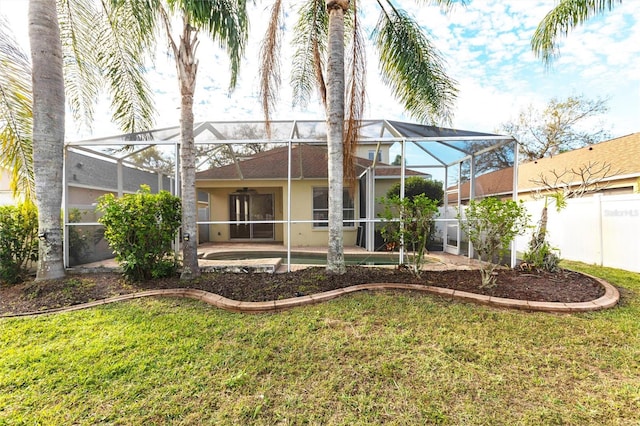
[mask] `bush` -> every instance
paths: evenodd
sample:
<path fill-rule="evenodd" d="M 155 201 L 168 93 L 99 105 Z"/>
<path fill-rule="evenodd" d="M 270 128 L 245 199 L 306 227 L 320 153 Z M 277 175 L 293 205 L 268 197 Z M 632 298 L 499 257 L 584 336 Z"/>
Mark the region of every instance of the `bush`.
<path fill-rule="evenodd" d="M 24 203 L 17 206 L 0 206 L 0 281 L 11 284 L 23 281 L 27 274 L 29 263 L 38 260 L 38 227 L 37 208 L 31 203 Z"/>
<path fill-rule="evenodd" d="M 527 268 L 547 271 L 550 272 L 556 272 L 559 268 L 560 257 L 558 255 L 558 249 L 552 247 L 546 239 L 547 238 L 539 238 L 539 233 L 535 233 L 529 243 L 528 251 L 523 254 L 523 266 Z"/>
<path fill-rule="evenodd" d="M 98 209 L 105 214 L 98 220 L 105 227 L 104 236 L 113 251 L 127 278 L 137 281 L 169 276 L 175 273 L 178 267 L 176 256 L 172 254 L 171 244 L 181 224 L 181 216 L 180 199 L 165 191 L 152 195 L 148 186 L 144 185 L 136 194 L 127 194 L 120 198 L 116 198 L 113 194 L 104 195 L 98 199 Z"/>
<path fill-rule="evenodd" d="M 471 200 L 465 213 L 466 221 L 462 220 L 462 214 L 458 214 L 461 229 L 466 233 L 480 259 L 487 262 L 481 270 L 482 278 L 481 287 L 491 287 L 495 285 L 495 278 L 493 274 L 498 262 L 509 252 L 510 245 L 516 235 L 524 233 L 530 218 L 523 205 L 512 200 L 502 201 L 492 196 L 479 201 Z"/>
<path fill-rule="evenodd" d="M 429 199 L 425 194 L 418 194 L 413 197 L 400 199 L 400 196 L 383 197 L 379 201 L 384 207 L 384 212 L 381 216 L 385 221 L 381 229 L 382 237 L 388 245 L 400 247 L 401 245 L 409 250 L 406 254 L 409 260 L 412 272 L 419 277 L 423 265 L 428 241 L 433 228 L 434 219 L 437 215 L 437 201 Z"/>
<path fill-rule="evenodd" d="M 428 198 L 437 202 L 437 206 L 441 206 L 443 203 L 444 192 L 443 190 L 443 182 L 423 178 L 419 176 L 411 176 L 405 179 L 405 198 L 412 198 L 417 195 L 423 194 Z M 399 197 L 401 187 L 400 183 L 396 183 L 387 191 L 386 198 L 390 198 L 394 196 Z"/>

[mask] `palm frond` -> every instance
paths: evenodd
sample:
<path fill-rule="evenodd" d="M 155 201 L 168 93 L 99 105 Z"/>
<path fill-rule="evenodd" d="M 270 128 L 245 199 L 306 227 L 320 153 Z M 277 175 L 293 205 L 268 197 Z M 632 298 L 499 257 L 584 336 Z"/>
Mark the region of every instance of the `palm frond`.
<path fill-rule="evenodd" d="M 310 98 L 314 88 L 318 88 L 322 102 L 326 106 L 326 85 L 324 79 L 324 59 L 327 47 L 328 29 L 328 15 L 323 0 L 309 0 L 304 3 L 299 11 L 299 19 L 295 28 L 295 35 L 292 41 L 294 52 L 292 60 L 291 83 L 293 90 L 293 105 L 305 106 Z"/>
<path fill-rule="evenodd" d="M 260 76 L 260 95 L 263 111 L 265 118 L 265 124 L 267 136 L 271 138 L 270 112 L 275 106 L 281 81 L 280 76 L 280 63 L 279 59 L 281 44 L 283 11 L 281 0 L 276 0 L 271 10 L 270 19 L 266 34 L 262 42 L 260 52 L 261 64 L 259 72 Z"/>
<path fill-rule="evenodd" d="M 155 41 L 158 15 L 157 9 L 142 8 L 137 0 L 102 0 L 102 19 L 93 24 L 99 29 L 95 42 L 97 65 L 104 74 L 104 78 L 111 97 L 111 105 L 114 120 L 124 132 L 131 133 L 147 130 L 153 126 L 154 107 L 151 88 L 145 76 L 146 71 L 144 65 L 149 58 L 149 53 Z M 159 3 L 154 0 L 143 2 L 149 7 L 160 7 Z"/>
<path fill-rule="evenodd" d="M 347 108 L 346 126 L 344 136 L 343 158 L 344 168 L 344 178 L 349 188 L 353 191 L 355 188 L 356 180 L 354 163 L 357 144 L 359 140 L 361 125 L 361 121 L 364 111 L 364 105 L 366 89 L 366 51 L 361 29 L 357 13 L 357 0 L 352 0 L 351 19 L 351 44 L 348 49 L 347 80 L 347 92 L 346 96 Z"/>
<path fill-rule="evenodd" d="M 450 122 L 452 106 L 457 96 L 456 82 L 447 76 L 443 59 L 416 22 L 403 11 L 395 9 L 387 13 L 383 8 L 373 36 L 380 58 L 380 68 L 383 80 L 391 89 L 395 97 L 399 100 L 410 115 L 421 122 L 435 123 L 441 121 Z"/>
<path fill-rule="evenodd" d="M 537 57 L 541 58 L 544 64 L 548 65 L 559 55 L 559 50 L 557 44 L 557 40 L 560 35 L 566 36 L 571 29 L 583 23 L 591 17 L 613 9 L 616 3 L 622 3 L 622 0 L 561 0 L 559 4 L 547 14 L 538 26 L 535 31 L 531 41 L 531 47 Z"/>
<path fill-rule="evenodd" d="M 94 108 L 101 86 L 96 57 L 96 39 L 97 35 L 95 23 L 101 19 L 94 3 L 87 0 L 57 0 L 58 17 L 62 46 L 65 83 L 65 95 L 73 118 L 79 127 L 92 128 Z"/>
<path fill-rule="evenodd" d="M 33 162 L 32 128 L 33 124 L 32 107 L 31 72 L 29 57 L 19 49 L 18 44 L 14 38 L 10 36 L 7 23 L 0 16 L 0 150 L 0 166 L 10 172 L 11 176 L 10 184 L 14 197 L 21 195 L 27 200 L 33 200 L 35 193 L 35 186 L 32 166 Z"/>

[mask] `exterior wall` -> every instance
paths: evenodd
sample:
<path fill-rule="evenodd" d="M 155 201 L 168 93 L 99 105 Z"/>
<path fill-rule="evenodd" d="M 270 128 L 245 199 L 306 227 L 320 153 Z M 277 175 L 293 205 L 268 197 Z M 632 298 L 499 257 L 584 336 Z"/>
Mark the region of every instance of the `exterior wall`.
<path fill-rule="evenodd" d="M 229 199 L 230 195 L 237 192 L 238 189 L 248 185 L 245 181 L 240 185 L 221 182 L 219 188 L 204 188 L 199 186 L 200 190 L 208 192 L 210 198 L 209 221 L 229 221 L 230 210 Z M 278 221 L 283 220 L 284 214 L 284 199 L 283 188 L 275 186 L 275 182 L 271 184 L 274 186 L 247 186 L 247 188 L 254 189 L 259 194 L 272 194 L 274 198 L 274 220 Z M 213 224 L 209 226 L 209 241 L 216 242 L 230 241 L 230 224 Z M 275 230 L 274 241 L 283 241 L 284 233 L 282 224 L 275 224 Z M 265 180 L 264 184 L 269 185 Z"/>
<path fill-rule="evenodd" d="M 376 201 L 382 197 L 385 197 L 390 188 L 394 185 L 400 182 L 400 179 L 384 179 L 376 178 L 374 194 L 375 198 L 375 212 L 376 216 L 384 210 L 383 206 Z"/>
<path fill-rule="evenodd" d="M 376 147 L 375 143 L 370 145 L 358 145 L 356 148 L 356 156 L 365 159 L 373 159 L 369 157 L 369 152 L 374 151 L 375 153 Z M 390 165 L 390 161 L 393 161 L 393 159 L 390 160 L 389 155 L 390 144 L 381 144 L 379 152 L 381 153 L 381 158 L 377 160 Z"/>
<path fill-rule="evenodd" d="M 272 181 L 198 181 L 198 189 L 210 193 L 210 221 L 229 221 L 229 196 L 240 188 L 254 189 L 259 194 L 274 194 L 274 206 L 275 220 L 280 221 L 285 220 L 287 216 L 287 194 L 286 181 L 274 180 Z M 327 229 L 314 228 L 312 222 L 313 198 L 313 187 L 327 187 L 327 180 L 293 180 L 291 187 L 292 221 L 308 221 L 304 223 L 292 223 L 291 228 L 291 246 L 326 246 L 328 241 L 328 233 Z M 210 242 L 225 242 L 230 240 L 230 224 L 211 224 L 209 229 Z M 356 245 L 357 227 L 345 228 L 344 235 L 344 245 Z M 287 224 L 275 224 L 275 241 L 286 243 L 287 235 Z M 358 213 L 358 206 L 356 201 L 356 217 Z"/>
<path fill-rule="evenodd" d="M 118 165 L 114 162 L 87 156 L 69 150 L 66 155 L 66 161 L 65 172 L 68 186 L 88 187 L 117 190 L 118 180 Z M 153 193 L 157 192 L 161 189 L 173 192 L 170 178 L 164 175 L 160 186 L 158 174 L 138 169 L 133 167 L 122 166 L 122 188 L 124 192 L 136 192 L 142 184 L 148 185 Z"/>
<path fill-rule="evenodd" d="M 10 186 L 10 176 L 6 169 L 0 168 L 0 205 L 10 205 L 15 203 Z"/>

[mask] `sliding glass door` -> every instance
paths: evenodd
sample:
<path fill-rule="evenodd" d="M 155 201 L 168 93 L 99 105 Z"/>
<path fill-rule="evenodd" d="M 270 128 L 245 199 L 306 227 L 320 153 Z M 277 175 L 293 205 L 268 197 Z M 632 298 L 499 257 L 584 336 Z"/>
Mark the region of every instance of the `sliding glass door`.
<path fill-rule="evenodd" d="M 255 223 L 251 224 L 246 222 L 253 221 L 265 221 L 274 219 L 274 213 L 273 194 L 236 193 L 230 195 L 230 221 L 235 222 L 230 225 L 230 239 L 236 239 L 259 240 L 274 240 L 274 223 Z"/>

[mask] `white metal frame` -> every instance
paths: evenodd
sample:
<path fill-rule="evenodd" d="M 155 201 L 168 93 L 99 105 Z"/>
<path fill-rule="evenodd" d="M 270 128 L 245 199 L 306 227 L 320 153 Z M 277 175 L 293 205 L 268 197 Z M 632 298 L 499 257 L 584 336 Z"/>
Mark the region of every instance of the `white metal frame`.
<path fill-rule="evenodd" d="M 512 142 L 516 143 L 515 157 L 513 198 L 517 199 L 517 141 L 511 136 L 484 134 L 431 127 L 435 133 L 439 130 L 448 131 L 446 136 L 406 136 L 387 120 L 363 120 L 360 125 L 364 129 L 374 126 L 381 126 L 378 135 L 362 137 L 358 144 L 376 146 L 377 152 L 382 144 L 400 143 L 401 147 L 401 193 L 404 197 L 404 186 L 406 175 L 406 165 L 407 145 L 411 143 L 434 159 L 435 163 L 409 167 L 415 168 L 428 167 L 443 168 L 445 172 L 445 185 L 447 181 L 447 167 L 457 165 L 459 177 L 461 164 L 470 158 L 472 165 L 470 188 L 472 199 L 475 185 L 474 162 L 476 156 L 492 149 L 496 149 L 507 143 Z M 291 215 L 292 147 L 294 143 L 301 144 L 326 145 L 326 138 L 321 135 L 309 139 L 301 138 L 301 126 L 306 125 L 321 127 L 326 123 L 320 120 L 282 120 L 271 122 L 271 127 L 282 125 L 290 126 L 289 132 L 283 137 L 255 139 L 233 139 L 223 133 L 218 127 L 229 125 L 253 125 L 264 126 L 264 122 L 260 121 L 232 122 L 234 121 L 204 122 L 194 124 L 195 144 L 225 144 L 229 146 L 239 144 L 257 143 L 286 145 L 288 162 L 286 188 L 287 217 L 282 220 L 269 221 L 275 225 L 280 223 L 286 226 L 287 265 L 291 263 L 291 224 L 313 222 L 313 220 L 292 220 Z M 65 148 L 65 157 L 67 149 L 78 149 L 117 161 L 119 166 L 118 181 L 118 194 L 122 195 L 122 164 L 135 165 L 126 158 L 147 148 L 143 148 L 119 158 L 96 151 L 102 146 L 147 145 L 147 147 L 158 145 L 168 145 L 176 147 L 174 151 L 176 168 L 174 176 L 174 194 L 180 196 L 179 163 L 180 132 L 177 126 L 145 132 L 80 141 L 68 142 Z M 354 222 L 374 224 L 381 221 L 374 217 L 375 205 L 375 195 L 376 169 L 383 167 L 378 165 L 374 156 L 373 164 L 359 177 L 366 176 L 366 210 L 364 219 L 356 217 Z M 434 154 L 433 150 L 419 144 L 426 142 L 433 143 L 459 153 L 461 157 L 448 162 Z M 495 144 L 478 152 L 470 152 L 455 146 L 454 143 L 464 141 L 495 141 Z M 68 197 L 64 197 L 64 223 L 65 237 L 68 237 L 68 227 L 80 225 L 100 225 L 96 223 L 79 223 L 69 224 L 67 215 Z M 374 226 L 366 226 L 366 250 L 374 250 Z M 199 221 L 197 225 L 225 224 L 231 221 Z M 457 208 L 461 206 L 460 179 L 458 179 L 458 187 Z M 208 131 L 211 137 L 203 140 L 197 138 Z M 68 266 L 68 247 L 65 247 L 65 266 Z M 401 246 L 399 262 L 403 262 L 404 252 Z M 445 187 L 445 207 L 449 205 Z M 458 254 L 459 253 L 460 230 L 458 226 Z M 458 219 L 435 219 L 446 222 Z M 246 223 L 258 223 L 262 221 L 250 221 Z M 515 250 L 512 250 L 512 258 L 515 258 Z M 64 186 L 66 191 L 67 182 L 65 178 Z M 445 225 L 445 246 L 447 228 Z M 456 131 L 460 135 L 452 136 Z M 179 244 L 178 236 L 175 244 Z"/>

